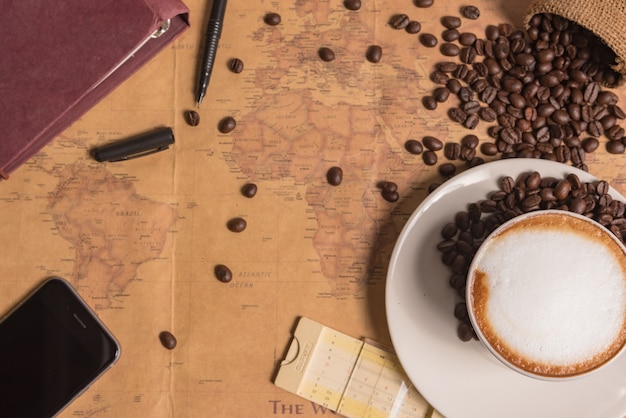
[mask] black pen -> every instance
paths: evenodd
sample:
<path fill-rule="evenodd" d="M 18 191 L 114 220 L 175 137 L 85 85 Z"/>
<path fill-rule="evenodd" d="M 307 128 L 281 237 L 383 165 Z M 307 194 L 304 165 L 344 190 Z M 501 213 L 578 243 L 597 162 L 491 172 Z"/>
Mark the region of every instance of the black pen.
<path fill-rule="evenodd" d="M 101 147 L 93 150 L 93 157 L 100 162 L 111 162 L 122 161 L 140 157 L 162 151 L 168 149 L 175 141 L 172 129 L 168 127 L 132 138 Z"/>
<path fill-rule="evenodd" d="M 219 39 L 221 35 L 227 0 L 213 0 L 210 18 L 208 24 L 206 34 L 204 54 L 199 82 L 197 97 L 197 103 L 199 107 L 206 93 L 212 71 L 217 49 Z"/>

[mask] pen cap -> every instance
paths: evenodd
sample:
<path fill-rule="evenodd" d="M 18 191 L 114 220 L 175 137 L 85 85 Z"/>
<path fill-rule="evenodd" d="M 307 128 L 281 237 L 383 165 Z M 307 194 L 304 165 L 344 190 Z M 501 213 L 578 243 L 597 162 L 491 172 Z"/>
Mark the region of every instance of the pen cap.
<path fill-rule="evenodd" d="M 96 160 L 100 162 L 128 159 L 141 154 L 155 152 L 161 149 L 165 149 L 175 142 L 172 129 L 168 127 L 153 132 L 147 133 L 131 139 L 118 142 L 95 149 L 93 155 Z"/>

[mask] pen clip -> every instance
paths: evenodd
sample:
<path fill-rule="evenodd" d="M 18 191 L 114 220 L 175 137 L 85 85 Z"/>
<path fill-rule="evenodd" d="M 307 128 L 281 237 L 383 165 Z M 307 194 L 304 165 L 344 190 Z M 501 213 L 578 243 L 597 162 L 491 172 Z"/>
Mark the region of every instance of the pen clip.
<path fill-rule="evenodd" d="M 165 145 L 148 151 L 124 156 L 116 159 L 109 160 L 109 162 L 116 162 L 129 160 L 145 156 L 163 151 L 169 149 L 169 145 Z"/>

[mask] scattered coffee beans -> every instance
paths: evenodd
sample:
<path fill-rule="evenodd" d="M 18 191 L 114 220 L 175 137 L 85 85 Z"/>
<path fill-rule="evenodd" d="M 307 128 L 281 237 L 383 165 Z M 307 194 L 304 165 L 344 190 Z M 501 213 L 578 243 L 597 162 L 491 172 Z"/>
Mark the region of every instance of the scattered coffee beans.
<path fill-rule="evenodd" d="M 380 46 L 376 45 L 371 45 L 368 49 L 366 53 L 366 57 L 369 61 L 373 63 L 377 63 L 381 61 L 382 55 L 382 49 Z"/>
<path fill-rule="evenodd" d="M 177 340 L 173 334 L 171 332 L 167 331 L 162 331 L 159 335 L 159 339 L 162 345 L 169 350 L 171 350 L 175 348 L 177 344 Z"/>
<path fill-rule="evenodd" d="M 335 59 L 335 55 L 333 50 L 327 47 L 323 47 L 318 50 L 318 54 L 319 56 L 323 61 L 328 62 L 332 61 Z"/>
<path fill-rule="evenodd" d="M 227 223 L 227 227 L 230 231 L 240 233 L 238 232 L 243 232 L 246 228 L 247 227 L 247 223 L 244 218 L 238 217 L 237 217 L 230 219 Z"/>
<path fill-rule="evenodd" d="M 191 110 L 185 112 L 185 119 L 187 123 L 191 126 L 196 126 L 199 124 L 200 118 L 199 114 L 195 111 Z"/>
<path fill-rule="evenodd" d="M 234 118 L 229 116 L 224 118 L 219 122 L 218 129 L 221 133 L 228 133 L 232 132 L 235 128 L 236 126 L 236 122 Z"/>
<path fill-rule="evenodd" d="M 344 0 L 344 2 L 343 3 L 345 8 L 349 10 L 356 11 L 360 9 L 361 7 L 361 0 Z"/>
<path fill-rule="evenodd" d="M 446 57 L 459 56 L 460 63 L 448 61 L 436 65 L 429 78 L 436 84 L 445 85 L 449 92 L 458 96 L 460 103 L 447 111 L 450 119 L 469 129 L 475 129 L 481 121 L 498 124 L 488 129 L 495 142 L 479 149 L 489 156 L 540 158 L 571 164 L 586 171 L 586 154 L 594 151 L 599 147 L 598 137 L 605 136 L 608 140 L 606 148 L 609 153 L 619 154 L 625 152 L 626 140 L 624 130 L 619 124 L 626 116 L 617 104 L 618 98 L 614 92 L 602 90 L 602 85 L 614 86 L 620 76 L 610 67 L 615 63 L 616 55 L 590 32 L 577 24 L 555 15 L 543 14 L 532 17 L 528 31 L 516 30 L 511 24 L 487 25 L 483 40 L 472 33 L 458 34 L 459 48 L 452 40 L 442 44 L 439 51 Z M 425 109 L 433 110 L 445 100 L 441 88 L 437 86 L 432 94 L 422 98 Z M 460 23 L 454 16 L 445 16 L 440 20 L 447 29 L 442 37 L 448 41 Z M 480 13 L 474 6 L 466 6 L 461 9 L 462 17 L 477 18 Z M 436 40 L 424 43 L 433 46 Z M 429 34 L 422 34 L 419 39 L 423 39 Z M 592 138 L 583 140 L 585 134 Z"/>
<path fill-rule="evenodd" d="M 524 213 L 538 210 L 555 209 L 579 213 L 595 220 L 607 228 L 623 242 L 626 237 L 626 206 L 622 201 L 613 200 L 609 194 L 609 184 L 605 181 L 583 183 L 576 174 L 569 174 L 563 178 L 543 177 L 537 172 L 524 172 L 515 179 L 506 175 L 499 180 L 499 188 L 490 193 L 484 200 L 468 204 L 466 210 L 457 213 L 454 219 L 444 225 L 441 230 L 442 241 L 437 244 L 437 248 L 441 254 L 441 260 L 451 271 L 449 284 L 463 300 L 455 306 L 454 315 L 460 322 L 458 329 L 458 337 L 464 341 L 474 338 L 470 332 L 471 326 L 464 301 L 466 279 L 470 263 L 483 241 L 489 234 L 506 221 Z"/>
<path fill-rule="evenodd" d="M 242 185 L 241 191 L 242 195 L 248 198 L 252 198 L 256 195 L 258 188 L 256 184 L 252 183 L 248 183 L 243 186 Z"/>
<path fill-rule="evenodd" d="M 393 182 L 389 181 L 383 181 L 378 184 L 378 186 L 381 190 L 381 194 L 384 200 L 392 203 L 397 201 L 399 198 L 399 194 L 397 191 L 397 184 Z"/>
<path fill-rule="evenodd" d="M 269 25 L 271 26 L 275 26 L 280 24 L 282 19 L 280 14 L 272 12 L 271 13 L 267 13 L 264 17 L 264 22 Z"/>
<path fill-rule="evenodd" d="M 224 283 L 227 283 L 231 281 L 233 277 L 232 272 L 227 266 L 220 264 L 219 264 L 215 266 L 214 271 L 215 277 L 220 281 Z"/>
<path fill-rule="evenodd" d="M 242 60 L 238 58 L 234 58 L 230 60 L 228 65 L 231 72 L 238 74 L 242 72 L 244 68 L 244 64 Z"/>
<path fill-rule="evenodd" d="M 327 180 L 330 185 L 334 186 L 338 186 L 342 183 L 343 177 L 343 171 L 340 167 L 334 166 L 327 171 Z"/>

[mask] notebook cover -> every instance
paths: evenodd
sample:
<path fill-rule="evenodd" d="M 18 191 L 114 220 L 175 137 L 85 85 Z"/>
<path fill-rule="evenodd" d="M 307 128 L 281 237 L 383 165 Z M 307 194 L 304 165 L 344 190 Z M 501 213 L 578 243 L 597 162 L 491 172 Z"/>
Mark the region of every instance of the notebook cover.
<path fill-rule="evenodd" d="M 0 176 L 5 177 L 31 157 L 161 50 L 189 26 L 187 7 L 179 0 L 5 0 L 0 15 L 0 52 L 2 59 L 0 66 L 0 125 L 3 131 L 0 147 Z M 158 29 L 166 19 L 170 19 L 170 28 L 159 37 L 150 39 L 124 63 L 124 60 Z"/>

